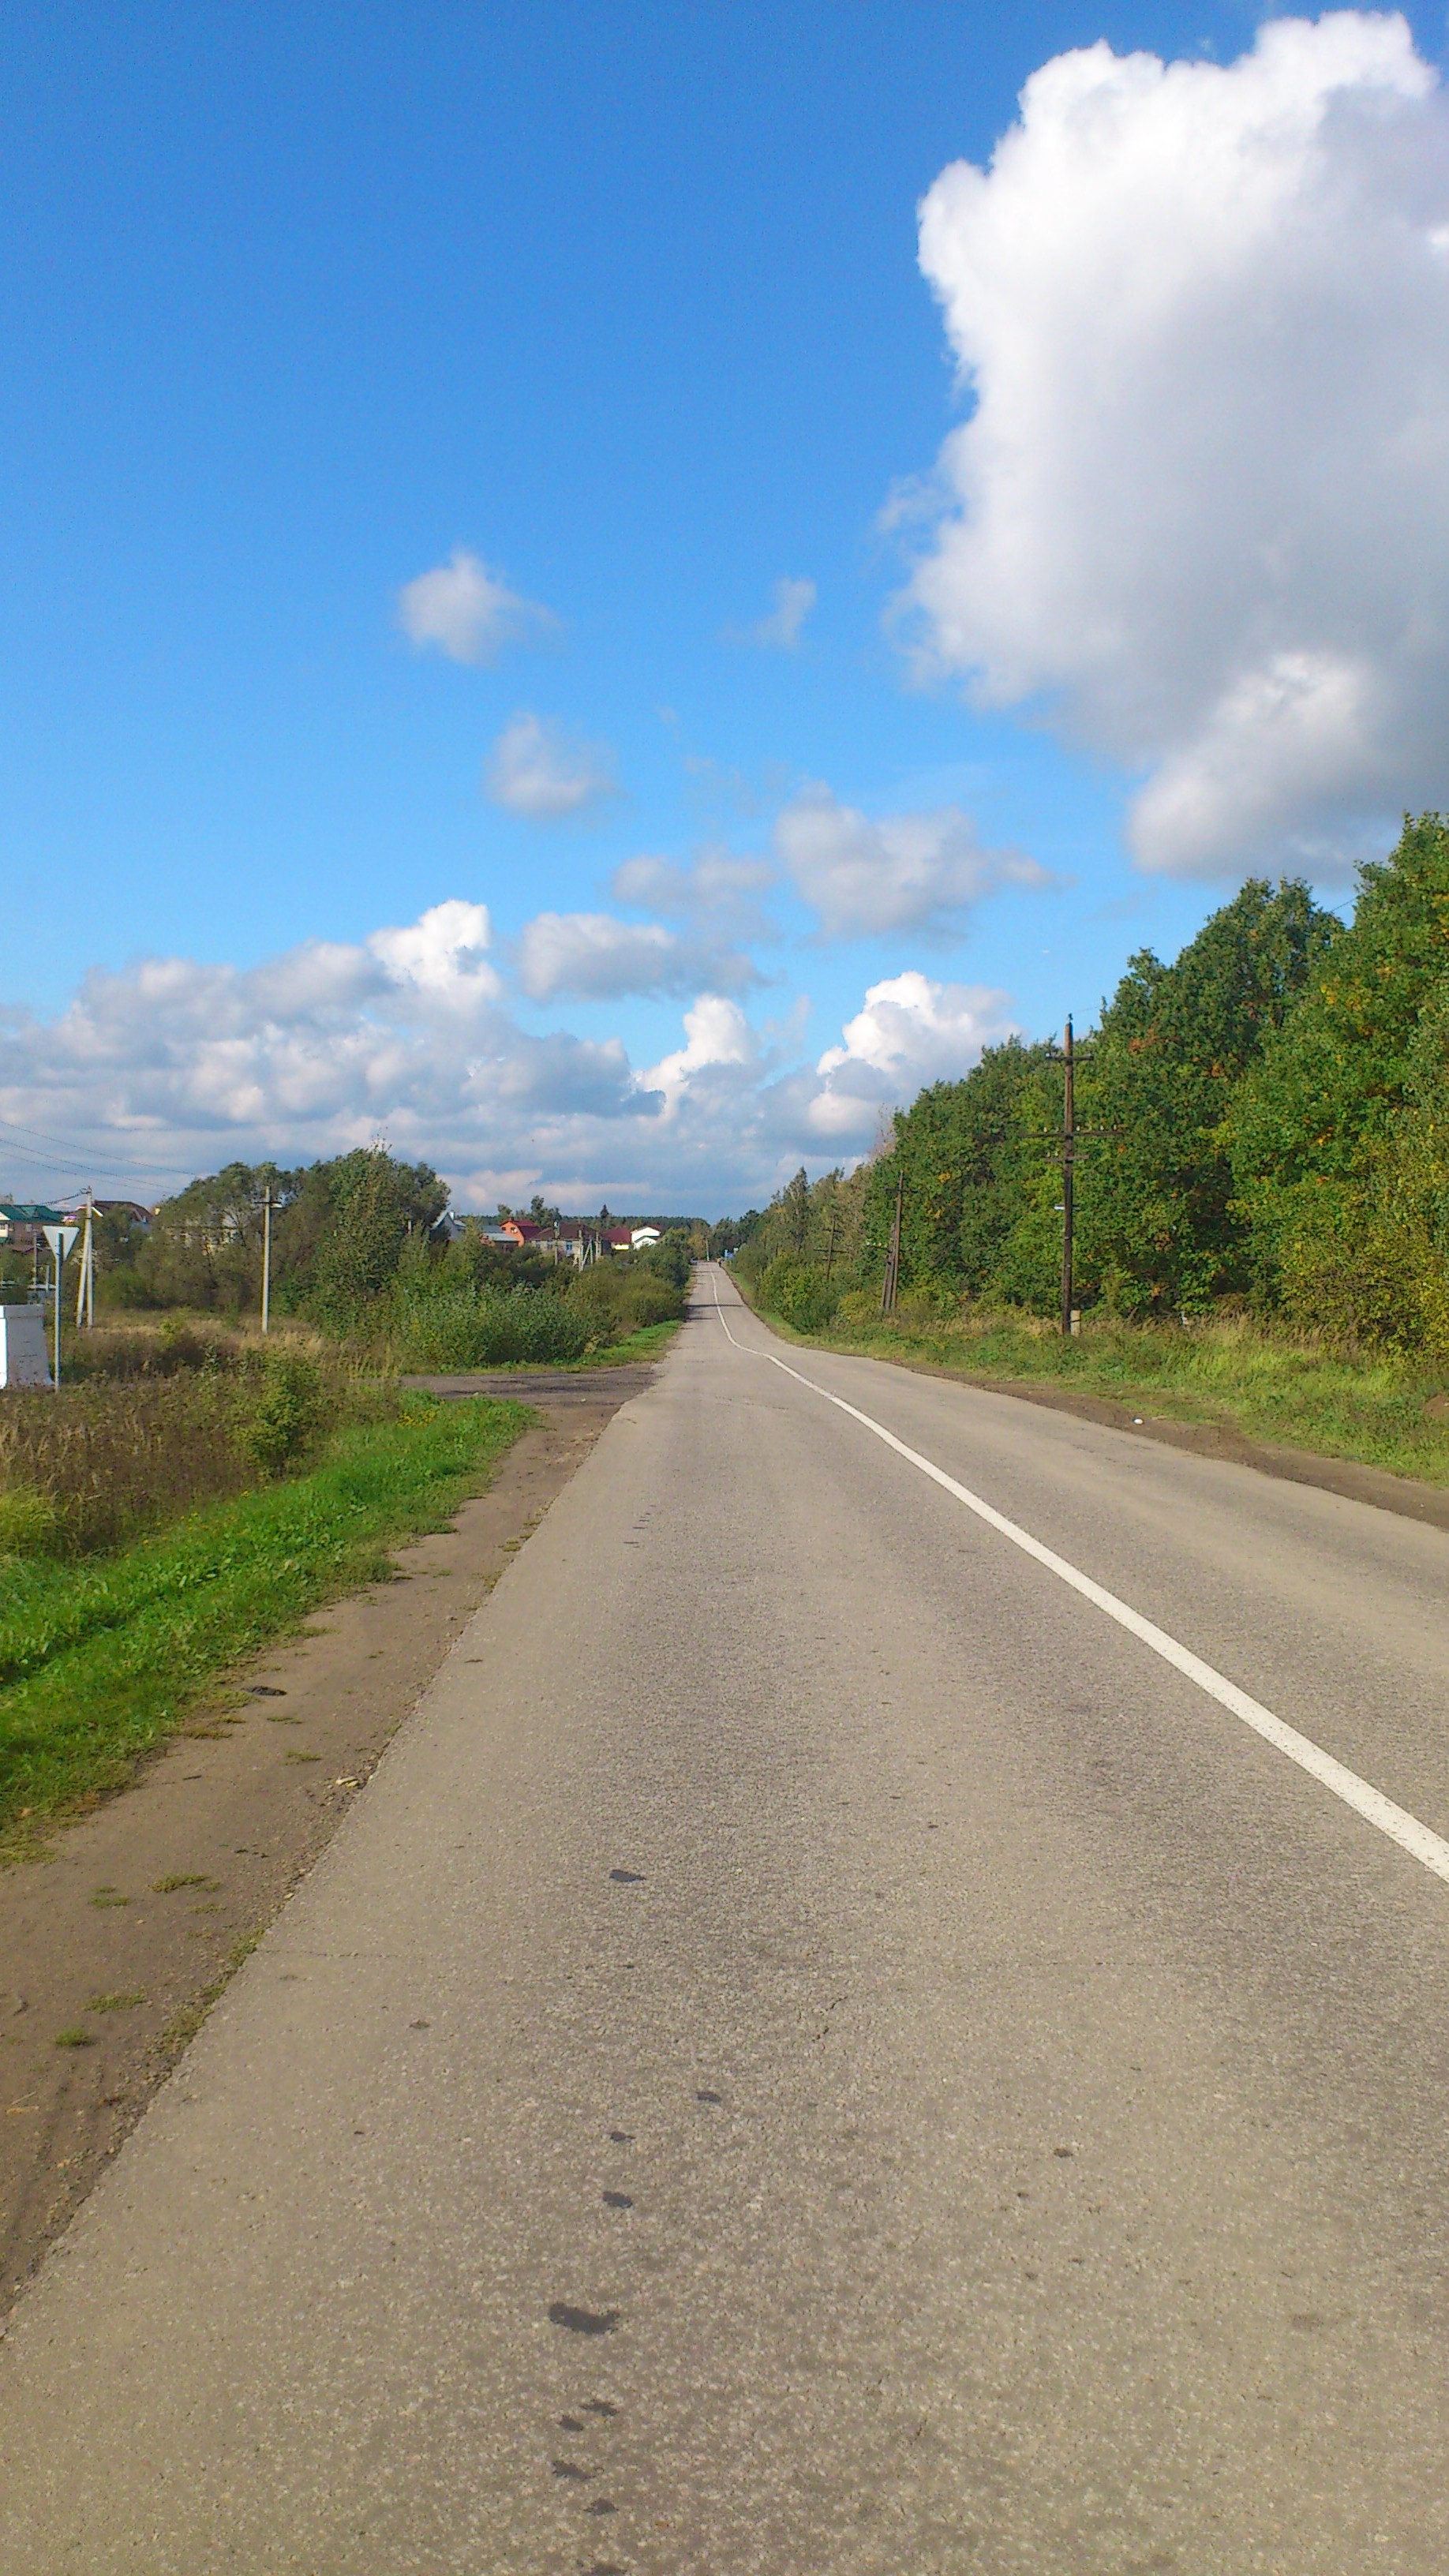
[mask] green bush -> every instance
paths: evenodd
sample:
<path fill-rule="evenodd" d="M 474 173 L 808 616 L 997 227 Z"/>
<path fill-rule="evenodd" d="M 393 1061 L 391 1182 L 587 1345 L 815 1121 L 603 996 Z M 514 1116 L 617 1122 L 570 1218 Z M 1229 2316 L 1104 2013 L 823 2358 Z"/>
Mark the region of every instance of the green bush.
<path fill-rule="evenodd" d="M 760 1303 L 796 1330 L 809 1333 L 825 1330 L 833 1319 L 841 1301 L 842 1286 L 825 1278 L 824 1271 L 785 1252 L 769 1263 L 760 1276 L 758 1291 Z"/>
<path fill-rule="evenodd" d="M 316 1362 L 301 1350 L 284 1347 L 267 1353 L 258 1388 L 246 1405 L 238 1428 L 243 1448 L 265 1474 L 280 1476 L 312 1443 L 327 1417 L 327 1403 L 322 1377 Z"/>
<path fill-rule="evenodd" d="M 580 1359 L 597 1340 L 611 1338 L 584 1309 L 553 1289 L 476 1287 L 448 1266 L 438 1263 L 430 1276 L 410 1267 L 400 1284 L 394 1307 L 393 1353 L 402 1368 L 421 1371 L 462 1371 L 513 1363 L 557 1363 Z"/>
<path fill-rule="evenodd" d="M 849 1289 L 842 1295 L 837 1306 L 834 1320 L 838 1329 L 848 1332 L 858 1331 L 877 1324 L 880 1320 L 881 1298 L 879 1289 Z"/>

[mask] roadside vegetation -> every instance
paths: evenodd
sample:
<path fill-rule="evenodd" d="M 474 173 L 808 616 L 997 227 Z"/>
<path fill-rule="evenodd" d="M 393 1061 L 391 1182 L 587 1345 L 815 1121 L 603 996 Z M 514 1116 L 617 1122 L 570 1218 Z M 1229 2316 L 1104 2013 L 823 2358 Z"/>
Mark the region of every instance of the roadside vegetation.
<path fill-rule="evenodd" d="M 332 1347 L 401 1368 L 494 1366 L 577 1360 L 681 1315 L 694 1247 L 689 1227 L 673 1223 L 645 1250 L 607 1253 L 584 1268 L 490 1236 L 478 1220 L 450 1221 L 447 1187 L 427 1164 L 405 1164 L 378 1145 L 295 1170 L 237 1164 L 195 1181 L 160 1206 L 146 1227 L 118 1209 L 97 1217 L 97 1301 L 102 1322 L 172 1320 L 172 1331 L 254 1323 L 261 1303 L 265 1239 L 270 1235 L 270 1306 L 273 1319 L 304 1325 Z M 28 1280 L 30 1258 L 0 1251 L 0 1288 Z M 536 1199 L 531 1216 L 546 1228 L 559 1214 Z M 604 1208 L 594 1232 L 601 1238 L 613 1222 Z M 79 1336 L 76 1362 L 84 1368 L 87 1336 Z"/>
<path fill-rule="evenodd" d="M 289 1334 L 267 1342 L 171 1321 L 157 1331 L 102 1331 L 78 1336 L 60 1391 L 9 1389 L 0 1402 L 0 1606 L 6 1597 L 16 1558 L 72 1559 L 111 1549 L 198 1506 L 254 1487 L 309 1462 L 328 1431 L 366 1420 L 386 1420 L 397 1408 L 385 1381 L 314 1337 Z"/>
<path fill-rule="evenodd" d="M 466 1495 L 479 1489 L 531 1416 L 520 1405 L 479 1401 L 449 1403 L 374 1395 L 348 1419 L 314 1427 L 298 1473 L 268 1471 L 246 1490 L 186 1511 L 131 1544 L 86 1554 L 71 1531 L 61 1546 L 27 1544 L 0 1558 L 0 1851 L 32 1848 L 45 1822 L 122 1783 L 140 1756 L 179 1728 L 230 1665 L 296 1625 L 325 1600 L 386 1573 L 389 1549 L 404 1538 L 445 1525 Z"/>
<path fill-rule="evenodd" d="M 62 1387 L 0 1393 L 0 1834 L 30 1840 L 48 1818 L 113 1786 L 143 1752 L 181 1724 L 228 1665 L 293 1625 L 320 1601 L 378 1573 L 396 1540 L 444 1522 L 530 1418 L 518 1404 L 440 1404 L 399 1392 L 403 1375 L 548 1363 L 579 1367 L 651 1354 L 682 1317 L 692 1256 L 678 1229 L 637 1254 L 615 1252 L 581 1269 L 442 1221 L 447 1194 L 434 1173 L 374 1149 L 294 1173 L 237 1166 L 183 1190 L 145 1229 L 110 1211 L 99 1220 L 96 1326 L 64 1329 Z M 263 1338 L 257 1314 L 270 1198 L 272 1330 Z"/>
<path fill-rule="evenodd" d="M 475 1228 L 466 1228 L 439 1256 L 420 1244 L 407 1245 L 399 1262 L 386 1323 L 389 1353 L 398 1367 L 410 1371 L 466 1370 L 510 1364 L 572 1364 L 609 1355 L 633 1356 L 641 1334 L 652 1334 L 682 1319 L 691 1266 L 689 1243 L 677 1234 L 633 1258 L 607 1257 L 580 1271 L 525 1252 L 501 1252 Z"/>
<path fill-rule="evenodd" d="M 931 1085 L 894 1122 L 876 1155 L 853 1174 L 797 1175 L 768 1208 L 715 1230 L 711 1249 L 731 1252 L 746 1293 L 795 1333 L 997 1379 L 1050 1379 L 1159 1413 L 1229 1424 L 1251 1435 L 1449 1483 L 1449 1432 L 1437 1400 L 1449 1385 L 1449 823 L 1432 814 L 1408 822 L 1394 854 L 1361 870 L 1351 922 L 1318 907 L 1305 884 L 1250 882 L 1169 965 L 1141 951 L 1076 1052 L 1075 1290 L 1081 1333 L 1060 1334 L 1063 1071 L 1057 1048 L 1011 1041 L 989 1050 L 964 1081 Z M 898 1193 L 901 1216 L 898 1304 L 882 1315 L 882 1282 Z"/>

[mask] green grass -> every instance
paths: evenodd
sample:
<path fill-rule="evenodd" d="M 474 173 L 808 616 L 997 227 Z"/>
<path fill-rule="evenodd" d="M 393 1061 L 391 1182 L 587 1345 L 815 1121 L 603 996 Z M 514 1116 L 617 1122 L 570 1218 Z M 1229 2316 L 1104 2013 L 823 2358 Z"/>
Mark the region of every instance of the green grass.
<path fill-rule="evenodd" d="M 1089 1322 L 1079 1336 L 1068 1338 L 1025 1317 L 970 1315 L 932 1319 L 916 1315 L 804 1338 L 770 1317 L 776 1329 L 822 1347 L 941 1368 L 973 1379 L 1051 1384 L 1106 1398 L 1144 1415 L 1218 1425 L 1258 1441 L 1361 1462 L 1436 1485 L 1449 1485 L 1449 1424 L 1424 1419 L 1424 1404 L 1446 1386 L 1443 1370 L 1394 1355 L 1347 1355 L 1236 1322 L 1208 1322 L 1185 1329 Z"/>
<path fill-rule="evenodd" d="M 487 1481 L 496 1463 L 533 1417 L 519 1404 L 481 1400 L 444 1405 L 415 1398 L 394 1421 L 339 1432 L 313 1473 L 206 1507 L 163 1532 L 104 1559 L 72 1564 L 18 1560 L 0 1563 L 0 1856 L 33 1847 L 38 1826 L 124 1782 L 137 1757 L 172 1734 L 225 1668 L 296 1625 L 322 1602 L 386 1572 L 388 1547 L 411 1535 L 445 1526 L 461 1502 Z M 120 1902 L 105 1890 L 93 1902 Z"/>

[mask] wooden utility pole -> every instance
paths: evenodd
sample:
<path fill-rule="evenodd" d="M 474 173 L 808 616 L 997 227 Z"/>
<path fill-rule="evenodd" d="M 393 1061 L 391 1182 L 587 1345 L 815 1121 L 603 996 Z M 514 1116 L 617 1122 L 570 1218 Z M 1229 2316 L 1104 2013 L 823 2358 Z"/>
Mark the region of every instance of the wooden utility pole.
<path fill-rule="evenodd" d="M 263 1336 L 269 1332 L 272 1195 L 269 1182 L 264 1193 L 263 1216 L 263 1253 L 261 1303 L 261 1329 Z"/>
<path fill-rule="evenodd" d="M 77 1292 L 76 1319 L 77 1326 L 94 1327 L 94 1190 L 88 1187 L 85 1208 Z"/>
<path fill-rule="evenodd" d="M 881 1313 L 885 1314 L 894 1310 L 897 1301 L 903 1204 L 903 1166 L 898 1171 L 896 1198 L 889 1240 L 882 1292 Z"/>
<path fill-rule="evenodd" d="M 1034 1131 L 1022 1140 L 1036 1143 L 1061 1156 L 1063 1197 L 1060 1208 L 1063 1218 L 1060 1322 L 1062 1334 L 1070 1336 L 1074 1328 L 1074 1190 L 1076 1150 L 1083 1140 L 1119 1137 L 1125 1132 L 1118 1126 L 1077 1126 L 1075 1115 L 1074 1067 L 1074 1036 L 1072 1018 L 1067 1017 L 1060 1057 L 1065 1071 L 1062 1130 Z M 1055 1059 L 1058 1052 L 1054 1046 L 1048 1050 Z"/>
<path fill-rule="evenodd" d="M 1065 1024 L 1063 1051 L 1064 1076 L 1063 1159 L 1063 1228 L 1061 1306 L 1061 1331 L 1068 1337 L 1072 1332 L 1074 1229 L 1074 1164 L 1075 1144 L 1073 1023 L 1069 1014 Z"/>

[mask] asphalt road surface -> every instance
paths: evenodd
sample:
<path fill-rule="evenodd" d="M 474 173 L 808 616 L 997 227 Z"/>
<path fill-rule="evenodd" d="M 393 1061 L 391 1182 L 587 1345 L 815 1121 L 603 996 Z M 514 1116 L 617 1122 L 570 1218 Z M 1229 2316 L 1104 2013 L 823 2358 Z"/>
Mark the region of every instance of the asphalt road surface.
<path fill-rule="evenodd" d="M 627 1403 L 461 1641 L 430 1697 L 24 2300 L 0 2351 L 0 2564 L 9 2576 L 577 2576 L 1127 2576 L 1397 2576 L 1449 2567 L 1449 1956 L 1446 1537 L 1404 1519 L 993 1395 L 776 1343 L 709 1271 L 693 1319 L 654 1385 Z"/>

